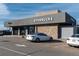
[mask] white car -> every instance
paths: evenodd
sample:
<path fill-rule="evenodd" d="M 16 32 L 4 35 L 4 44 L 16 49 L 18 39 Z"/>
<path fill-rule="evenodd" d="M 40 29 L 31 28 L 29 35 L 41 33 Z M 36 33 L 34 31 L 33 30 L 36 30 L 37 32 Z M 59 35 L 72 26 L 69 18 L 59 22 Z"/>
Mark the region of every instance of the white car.
<path fill-rule="evenodd" d="M 36 34 L 28 35 L 27 34 L 26 39 L 30 41 L 34 41 L 38 42 L 43 41 L 52 40 L 52 37 L 49 36 L 43 33 L 34 33 Z"/>
<path fill-rule="evenodd" d="M 66 40 L 68 41 L 66 41 L 69 46 L 77 46 L 78 48 L 79 44 L 79 34 L 75 34 L 73 35 Z"/>

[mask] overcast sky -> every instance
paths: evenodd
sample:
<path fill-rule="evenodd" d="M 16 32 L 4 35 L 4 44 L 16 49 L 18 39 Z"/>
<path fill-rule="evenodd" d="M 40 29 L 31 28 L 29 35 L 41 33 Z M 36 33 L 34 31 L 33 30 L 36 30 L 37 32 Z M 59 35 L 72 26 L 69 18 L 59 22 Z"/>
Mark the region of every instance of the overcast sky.
<path fill-rule="evenodd" d="M 70 4 L 66 3 L 56 3 L 52 4 L 54 3 L 44 4 L 46 3 L 42 4 L 37 4 L 39 3 L 35 4 L 34 3 L 32 4 L 27 3 L 23 4 L 24 3 L 20 4 L 22 3 L 18 4 L 20 3 L 15 4 L 12 3 L 8 4 L 0 4 L 0 28 L 3 28 L 4 26 L 4 22 L 8 20 L 14 20 L 18 19 L 27 18 L 29 16 L 31 16 L 35 14 L 36 12 L 43 11 L 57 10 L 59 10 L 67 12 L 77 20 L 79 20 L 79 4 L 77 3 L 73 3 L 75 4 L 71 3 Z"/>

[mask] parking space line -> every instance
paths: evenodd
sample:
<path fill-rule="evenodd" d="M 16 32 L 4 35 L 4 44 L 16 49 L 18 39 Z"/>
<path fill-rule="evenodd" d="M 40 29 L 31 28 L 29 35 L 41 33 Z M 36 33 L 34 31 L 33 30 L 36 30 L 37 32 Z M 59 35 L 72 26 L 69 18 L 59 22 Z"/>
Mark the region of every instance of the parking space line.
<path fill-rule="evenodd" d="M 12 52 L 13 52 L 23 55 L 27 55 L 27 54 L 22 52 L 13 50 L 5 47 L 4 46 L 0 46 L 0 48 L 11 51 Z"/>
<path fill-rule="evenodd" d="M 26 47 L 26 45 L 20 44 L 14 44 L 18 47 Z"/>

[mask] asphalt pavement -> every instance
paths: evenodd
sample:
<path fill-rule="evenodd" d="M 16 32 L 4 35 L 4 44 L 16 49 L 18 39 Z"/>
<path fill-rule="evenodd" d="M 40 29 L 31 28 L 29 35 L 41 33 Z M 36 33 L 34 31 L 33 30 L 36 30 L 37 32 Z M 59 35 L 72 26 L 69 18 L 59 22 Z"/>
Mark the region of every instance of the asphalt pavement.
<path fill-rule="evenodd" d="M 26 39 L 21 37 L 16 37 L 18 36 L 14 37 L 10 36 L 11 37 L 7 36 L 0 36 L 0 56 L 79 56 L 79 48 L 71 47 L 68 46 L 65 42 L 58 40 L 54 40 L 50 42 L 41 42 L 39 43 L 27 41 Z"/>

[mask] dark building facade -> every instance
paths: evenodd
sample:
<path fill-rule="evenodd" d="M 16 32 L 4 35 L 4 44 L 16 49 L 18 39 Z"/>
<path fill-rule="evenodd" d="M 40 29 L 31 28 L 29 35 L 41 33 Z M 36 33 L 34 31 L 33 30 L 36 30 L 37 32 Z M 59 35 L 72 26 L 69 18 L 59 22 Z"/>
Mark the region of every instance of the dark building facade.
<path fill-rule="evenodd" d="M 44 15 L 42 16 L 37 16 L 33 17 L 20 20 L 16 20 L 10 21 L 5 22 L 4 26 L 5 24 L 5 27 L 11 27 L 12 29 L 12 35 L 23 35 L 32 34 L 36 32 L 40 32 L 45 33 L 53 37 L 54 39 L 61 38 L 63 34 L 64 33 L 64 29 L 65 30 L 69 32 L 69 29 L 71 32 L 71 28 L 73 28 L 76 24 L 76 20 L 66 12 L 59 12 L 55 14 Z M 74 29 L 72 31 L 74 34 Z M 64 35 L 68 35 L 66 34 L 64 34 Z"/>

